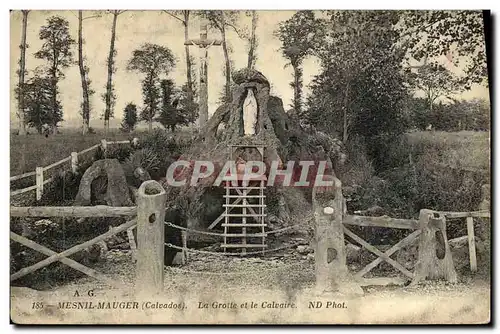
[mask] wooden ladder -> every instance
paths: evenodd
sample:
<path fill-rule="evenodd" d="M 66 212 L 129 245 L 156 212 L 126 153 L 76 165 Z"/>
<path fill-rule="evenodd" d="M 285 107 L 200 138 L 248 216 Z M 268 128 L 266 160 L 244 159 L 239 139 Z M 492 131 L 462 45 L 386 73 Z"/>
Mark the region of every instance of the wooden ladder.
<path fill-rule="evenodd" d="M 224 196 L 225 200 L 224 209 L 224 222 L 222 225 L 224 229 L 223 237 L 224 241 L 221 246 L 225 252 L 229 249 L 241 249 L 241 254 L 246 254 L 248 249 L 256 248 L 263 250 L 267 247 L 266 243 L 265 220 L 266 215 L 265 208 L 266 208 L 264 191 L 266 188 L 264 179 L 260 180 L 250 180 L 247 185 L 240 183 L 236 186 L 230 182 L 226 182 L 225 187 L 226 192 Z M 259 151 L 262 162 L 264 155 L 264 145 L 230 145 L 231 152 L 230 159 L 233 160 L 234 148 L 255 148 Z"/>

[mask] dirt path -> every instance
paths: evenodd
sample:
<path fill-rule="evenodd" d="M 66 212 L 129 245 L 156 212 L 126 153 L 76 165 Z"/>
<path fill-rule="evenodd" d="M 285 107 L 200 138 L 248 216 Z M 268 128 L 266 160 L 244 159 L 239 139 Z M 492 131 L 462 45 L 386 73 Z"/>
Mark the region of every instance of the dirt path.
<path fill-rule="evenodd" d="M 284 257 L 219 260 L 208 257 L 193 257 L 187 265 L 165 269 L 165 292 L 160 296 L 142 298 L 134 296 L 134 265 L 125 254 L 120 259 L 105 261 L 103 272 L 128 285 L 126 289 L 111 289 L 101 283 L 86 277 L 50 291 L 37 291 L 25 288 L 12 288 L 11 314 L 13 321 L 21 323 L 116 323 L 120 324 L 141 323 L 324 323 L 349 324 L 405 324 L 488 323 L 490 318 L 490 286 L 488 282 L 477 279 L 469 282 L 450 285 L 440 282 L 433 282 L 413 288 L 397 287 L 366 287 L 364 296 L 359 297 L 319 294 L 314 290 L 314 264 L 305 258 Z M 38 301 L 45 306 L 38 310 L 32 305 Z"/>

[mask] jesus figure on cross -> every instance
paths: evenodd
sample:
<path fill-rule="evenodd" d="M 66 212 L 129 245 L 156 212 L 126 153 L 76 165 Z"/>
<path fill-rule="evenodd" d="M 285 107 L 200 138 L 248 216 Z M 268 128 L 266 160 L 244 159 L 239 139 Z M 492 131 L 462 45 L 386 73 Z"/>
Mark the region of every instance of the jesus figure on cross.
<path fill-rule="evenodd" d="M 219 40 L 213 39 L 207 39 L 208 29 L 208 20 L 202 16 L 200 23 L 200 39 L 191 39 L 185 42 L 185 44 L 190 46 L 194 45 L 200 48 L 200 72 L 199 78 L 200 82 L 199 105 L 199 126 L 201 127 L 205 125 L 208 120 L 208 89 L 207 85 L 208 79 L 207 69 L 208 67 L 207 62 L 208 52 L 208 48 L 214 45 L 219 46 L 223 43 Z"/>

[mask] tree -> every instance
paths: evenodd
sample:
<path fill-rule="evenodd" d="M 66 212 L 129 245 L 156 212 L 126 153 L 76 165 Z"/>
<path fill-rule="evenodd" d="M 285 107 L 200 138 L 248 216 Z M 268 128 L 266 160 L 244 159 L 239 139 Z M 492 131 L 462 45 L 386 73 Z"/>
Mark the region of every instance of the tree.
<path fill-rule="evenodd" d="M 25 71 L 26 50 L 27 48 L 26 37 L 28 16 L 29 10 L 22 10 L 23 19 L 22 22 L 22 31 L 20 48 L 21 52 L 19 63 L 19 69 L 18 71 L 19 81 L 17 89 L 18 106 L 19 128 L 19 135 L 26 135 L 25 107 L 24 102 L 24 85 L 26 70 Z"/>
<path fill-rule="evenodd" d="M 62 70 L 70 66 L 73 62 L 73 55 L 71 48 L 75 41 L 69 34 L 69 26 L 68 21 L 58 16 L 53 16 L 47 19 L 47 25 L 41 27 L 39 34 L 39 38 L 43 41 L 43 45 L 39 51 L 35 53 L 35 58 L 46 60 L 48 64 L 46 71 L 51 81 L 51 104 L 52 116 L 49 118 L 53 123 L 49 123 L 54 133 L 60 119 L 57 115 L 62 113 L 61 105 L 58 100 L 58 83 L 61 78 L 65 78 Z"/>
<path fill-rule="evenodd" d="M 241 38 L 242 36 L 237 26 L 237 22 L 239 17 L 239 11 L 219 10 L 213 10 L 211 11 L 205 11 L 204 13 L 211 24 L 215 28 L 220 31 L 221 36 L 225 62 L 224 72 L 226 81 L 225 86 L 225 101 L 230 101 L 231 97 L 231 62 L 229 54 L 229 49 L 226 37 L 227 28 L 231 28 Z"/>
<path fill-rule="evenodd" d="M 420 130 L 426 130 L 430 124 L 433 129 L 443 131 L 488 131 L 490 127 L 490 109 L 489 105 L 486 101 L 478 99 L 468 100 L 461 100 L 451 99 L 453 103 L 444 103 L 440 101 L 433 106 L 432 110 L 429 109 L 429 105 L 426 98 L 411 98 L 408 102 L 408 107 L 411 108 L 412 120 L 415 127 Z"/>
<path fill-rule="evenodd" d="M 128 103 L 125 108 L 124 110 L 124 114 L 123 119 L 121 125 L 121 130 L 125 132 L 130 132 L 134 130 L 137 124 L 138 119 L 137 110 L 137 106 L 133 103 Z"/>
<path fill-rule="evenodd" d="M 91 107 L 90 104 L 90 96 L 94 94 L 94 91 L 90 87 L 90 81 L 88 77 L 89 72 L 89 68 L 84 64 L 83 47 L 84 40 L 83 39 L 83 20 L 92 18 L 100 16 L 96 15 L 83 18 L 82 10 L 78 10 L 78 62 L 81 80 L 82 90 L 82 107 L 81 111 L 83 123 L 82 124 L 82 132 L 84 136 L 87 133 L 89 128 L 90 112 Z"/>
<path fill-rule="evenodd" d="M 60 102 L 56 100 L 56 107 L 54 113 L 53 96 L 53 85 L 51 77 L 45 76 L 41 73 L 37 73 L 32 79 L 25 83 L 25 88 L 23 91 L 24 96 L 23 97 L 25 108 L 26 124 L 36 129 L 41 135 L 43 126 L 46 125 L 56 124 L 62 120 L 62 116 Z"/>
<path fill-rule="evenodd" d="M 407 62 L 413 58 L 419 60 L 425 57 L 429 57 L 431 63 L 437 63 L 440 56 L 453 54 L 453 57 L 448 57 L 450 62 L 463 68 L 464 74 L 461 78 L 460 84 L 469 90 L 472 83 L 487 84 L 487 73 L 483 16 L 482 11 L 405 11 L 401 17 L 397 30 L 400 35 L 400 43 L 407 53 Z"/>
<path fill-rule="evenodd" d="M 167 129 L 169 129 L 174 133 L 177 126 L 189 125 L 189 124 L 194 123 L 198 116 L 197 114 L 198 106 L 189 97 L 188 87 L 185 85 L 179 90 L 174 87 L 173 81 L 167 79 L 163 79 L 160 84 L 162 97 L 161 100 L 161 114 L 155 119 Z"/>
<path fill-rule="evenodd" d="M 258 18 L 257 13 L 254 9 L 252 12 L 251 10 L 252 20 L 251 29 L 251 33 L 249 41 L 249 48 L 247 66 L 248 68 L 253 69 L 255 65 L 256 57 L 256 49 L 258 44 L 257 43 L 256 32 L 255 34 Z"/>
<path fill-rule="evenodd" d="M 321 21 L 315 18 L 312 11 L 305 10 L 303 11 L 298 11 L 289 19 L 280 23 L 278 29 L 275 33 L 282 43 L 281 50 L 283 54 L 288 60 L 293 69 L 294 80 L 290 85 L 294 91 L 294 97 L 292 106 L 296 113 L 300 114 L 302 107 L 302 70 L 301 66 L 304 59 L 311 54 L 317 41 L 320 39 L 318 34 L 321 30 Z"/>
<path fill-rule="evenodd" d="M 175 58 L 172 52 L 169 48 L 154 44 L 146 43 L 141 46 L 141 48 L 133 51 L 132 57 L 129 61 L 127 68 L 130 71 L 136 71 L 145 75 L 142 85 L 142 91 L 145 105 L 141 114 L 141 119 L 147 121 L 149 124 L 149 130 L 152 131 L 152 123 L 157 113 L 159 101 L 159 92 L 158 83 L 160 74 L 168 75 L 169 72 L 175 64 Z"/>
<path fill-rule="evenodd" d="M 190 18 L 194 11 L 190 10 L 179 10 L 175 11 L 164 11 L 164 12 L 181 22 L 184 28 L 184 40 L 186 43 L 189 39 L 189 26 Z M 185 45 L 186 70 L 187 82 L 187 88 L 188 98 L 194 101 L 194 88 L 193 71 L 192 67 L 193 63 L 190 54 L 188 45 Z"/>
<path fill-rule="evenodd" d="M 107 59 L 107 70 L 108 74 L 106 86 L 106 93 L 102 97 L 105 103 L 104 122 L 105 134 L 109 129 L 109 119 L 114 116 L 114 108 L 116 97 L 114 92 L 114 88 L 112 76 L 116 69 L 114 65 L 114 58 L 116 55 L 115 45 L 116 37 L 116 27 L 117 19 L 119 15 L 125 12 L 125 10 L 113 10 L 109 11 L 113 16 L 111 31 L 111 36 L 109 52 Z"/>
<path fill-rule="evenodd" d="M 435 63 L 431 63 L 429 64 L 425 64 L 418 68 L 416 73 L 412 72 L 408 73 L 408 80 L 411 87 L 424 93 L 428 105 L 428 109 L 431 113 L 436 100 L 441 97 L 450 97 L 450 95 L 460 90 L 460 86 L 459 82 L 451 72 L 443 66 Z"/>
<path fill-rule="evenodd" d="M 180 90 L 179 93 L 178 103 L 176 108 L 177 112 L 177 121 L 178 121 L 177 125 L 182 125 L 186 126 L 195 123 L 199 116 L 199 105 L 189 98 L 187 86 L 183 85 Z"/>
<path fill-rule="evenodd" d="M 398 36 L 393 27 L 399 18 L 397 12 L 385 11 L 340 11 L 327 13 L 329 19 L 324 26 L 326 35 L 323 42 L 317 44 L 315 52 L 321 60 L 321 72 L 311 82 L 311 94 L 308 100 L 308 109 L 300 115 L 308 123 L 323 131 L 342 137 L 344 144 L 354 135 L 363 138 L 369 153 L 375 163 L 375 167 L 383 169 L 385 149 L 394 138 L 403 132 L 406 126 L 403 115 L 403 103 L 407 95 L 402 68 L 403 53 L 394 48 Z"/>
<path fill-rule="evenodd" d="M 172 100 L 174 92 L 174 84 L 172 80 L 165 79 L 161 81 L 161 111 L 160 115 L 155 119 L 166 128 L 170 128 L 173 133 L 175 131 L 175 127 L 177 123 L 177 108 L 178 100 L 175 101 L 175 105 Z"/>
<path fill-rule="evenodd" d="M 144 107 L 141 112 L 141 120 L 148 122 L 148 127 L 150 132 L 152 129 L 152 123 L 156 115 L 159 106 L 160 98 L 160 92 L 157 85 L 157 79 L 155 75 L 147 75 L 145 79 L 142 84 L 142 91 L 144 102 Z"/>

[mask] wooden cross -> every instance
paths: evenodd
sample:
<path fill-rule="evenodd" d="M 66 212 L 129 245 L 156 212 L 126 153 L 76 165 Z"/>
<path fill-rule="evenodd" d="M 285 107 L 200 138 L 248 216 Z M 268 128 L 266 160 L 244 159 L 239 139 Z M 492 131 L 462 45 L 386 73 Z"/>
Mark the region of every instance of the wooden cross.
<path fill-rule="evenodd" d="M 199 126 L 201 127 L 205 125 L 208 119 L 208 91 L 207 84 L 208 80 L 207 69 L 207 64 L 208 48 L 214 45 L 219 46 L 223 43 L 219 40 L 213 39 L 208 39 L 207 36 L 208 29 L 207 28 L 208 24 L 208 20 L 202 17 L 200 21 L 200 39 L 190 39 L 185 42 L 184 45 L 192 46 L 194 45 L 200 47 L 200 65 L 199 78 L 200 82 L 199 105 Z"/>

